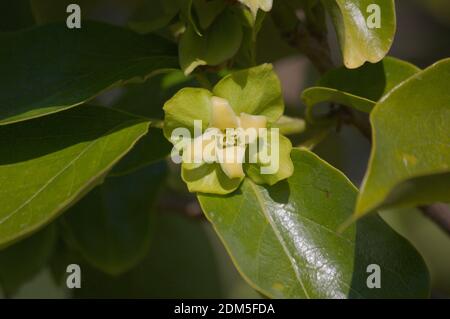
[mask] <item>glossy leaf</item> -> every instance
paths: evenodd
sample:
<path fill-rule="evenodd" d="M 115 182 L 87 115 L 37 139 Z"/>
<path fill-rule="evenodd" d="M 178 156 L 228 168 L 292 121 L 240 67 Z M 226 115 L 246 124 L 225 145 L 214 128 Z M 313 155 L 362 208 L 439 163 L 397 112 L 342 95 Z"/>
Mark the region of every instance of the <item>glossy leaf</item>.
<path fill-rule="evenodd" d="M 284 182 L 269 188 L 261 187 L 246 179 L 239 190 L 228 196 L 215 196 L 199 195 L 198 197 L 204 212 L 213 225 L 243 277 L 254 287 L 268 297 L 281 298 L 387 298 L 427 297 L 429 288 L 428 272 L 422 259 L 410 244 L 392 230 L 377 216 L 372 216 L 359 222 L 340 235 L 336 230 L 351 214 L 357 191 L 344 175 L 308 151 L 296 149 L 291 154 L 295 168 L 294 175 Z M 369 289 L 366 284 L 368 274 L 366 270 L 369 264 L 378 264 L 381 268 L 382 284 L 380 289 Z"/>
<path fill-rule="evenodd" d="M 370 112 L 378 101 L 389 91 L 399 84 L 420 71 L 420 69 L 411 64 L 392 57 L 387 57 L 377 64 L 367 64 L 357 69 L 352 70 L 342 67 L 328 72 L 318 81 L 317 86 L 305 90 L 302 94 L 302 99 L 307 107 L 307 112 L 310 118 L 313 106 L 323 102 L 332 102 L 345 105 L 356 109 L 363 112 Z"/>
<path fill-rule="evenodd" d="M 179 45 L 179 58 L 181 67 L 185 74 L 190 74 L 198 67 L 204 65 L 216 66 L 227 61 L 237 53 L 241 45 L 243 34 L 242 27 L 239 19 L 234 11 L 230 9 L 224 11 L 211 25 L 208 29 L 204 31 L 202 35 L 198 34 L 192 24 L 188 25 L 186 30 L 181 37 Z"/>
<path fill-rule="evenodd" d="M 48 223 L 101 180 L 107 171 L 123 156 L 127 153 L 137 140 L 147 132 L 149 123 L 144 120 L 111 109 L 84 105 L 85 106 L 33 120 L 0 127 L 0 199 L 0 246 L 9 243 L 38 229 Z"/>
<path fill-rule="evenodd" d="M 62 218 L 63 234 L 90 264 L 111 275 L 117 275 L 130 269 L 145 257 L 149 248 L 154 217 L 151 211 L 157 194 L 165 176 L 165 166 L 163 162 L 149 166 L 131 174 L 121 177 L 107 177 L 101 185 L 95 188 L 87 195 L 73 206 Z"/>
<path fill-rule="evenodd" d="M 2 76 L 0 83 L 2 87 L 0 94 L 0 124 L 6 124 L 38 117 L 63 110 L 84 103 L 109 88 L 123 84 L 128 81 L 141 81 L 152 75 L 177 66 L 176 48 L 169 42 L 153 35 L 141 36 L 125 29 L 96 22 L 85 21 L 81 29 L 68 29 L 65 24 L 53 24 L 13 33 L 0 33 L 0 41 L 2 45 L 0 49 L 0 72 Z"/>
<path fill-rule="evenodd" d="M 388 52 L 393 42 L 396 30 L 396 20 L 394 0 L 381 0 L 377 1 L 369 0 L 324 0 L 322 2 L 327 9 L 331 16 L 335 26 L 343 57 L 345 66 L 350 69 L 357 68 L 367 62 L 376 63 L 383 59 Z M 376 25 L 376 14 L 379 13 L 379 25 Z"/>
<path fill-rule="evenodd" d="M 56 227 L 50 226 L 30 237 L 12 246 L 0 251 L 0 285 L 4 293 L 8 296 L 14 295 L 22 285 L 26 283 L 34 277 L 46 264 L 50 259 L 52 253 L 55 246 L 56 234 Z"/>
<path fill-rule="evenodd" d="M 439 62 L 401 84 L 385 96 L 376 106 L 371 115 L 371 121 L 374 139 L 369 165 L 356 207 L 355 218 L 359 217 L 382 206 L 412 206 L 423 205 L 439 201 L 450 202 L 450 92 L 448 85 L 450 78 L 450 59 Z"/>

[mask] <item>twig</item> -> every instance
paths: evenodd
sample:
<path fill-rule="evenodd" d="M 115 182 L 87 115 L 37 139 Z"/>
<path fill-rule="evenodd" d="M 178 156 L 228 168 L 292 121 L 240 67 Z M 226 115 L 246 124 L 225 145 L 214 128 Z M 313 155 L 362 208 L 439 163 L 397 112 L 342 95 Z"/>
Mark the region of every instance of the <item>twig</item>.
<path fill-rule="evenodd" d="M 288 2 L 277 2 L 274 7 L 271 15 L 275 24 L 278 29 L 281 36 L 290 46 L 297 49 L 307 57 L 312 62 L 319 72 L 323 73 L 333 68 L 333 63 L 331 57 L 331 53 L 327 38 L 327 30 L 324 18 L 324 8 L 320 5 L 316 6 L 314 10 L 306 10 L 300 11 L 305 15 L 303 21 L 297 16 L 296 8 L 291 8 Z"/>
<path fill-rule="evenodd" d="M 345 106 L 340 106 L 342 112 L 343 112 L 347 114 L 343 116 L 343 122 L 344 120 L 346 124 L 349 124 L 353 126 L 358 129 L 361 134 L 370 142 L 372 141 L 372 131 L 370 123 L 367 118 L 366 115 L 359 112 L 355 112 L 355 111 Z"/>
<path fill-rule="evenodd" d="M 299 22 L 296 32 L 292 34 L 286 34 L 284 35 L 290 45 L 296 48 L 301 52 L 305 54 L 308 58 L 314 65 L 320 73 L 324 73 L 333 68 L 333 63 L 331 58 L 330 51 L 328 43 L 325 38 L 321 37 L 319 38 L 312 34 L 308 29 L 305 24 Z"/>
<path fill-rule="evenodd" d="M 440 203 L 432 205 L 419 207 L 423 214 L 435 223 L 443 230 L 449 235 L 450 235 L 450 210 L 448 206 L 445 204 Z"/>

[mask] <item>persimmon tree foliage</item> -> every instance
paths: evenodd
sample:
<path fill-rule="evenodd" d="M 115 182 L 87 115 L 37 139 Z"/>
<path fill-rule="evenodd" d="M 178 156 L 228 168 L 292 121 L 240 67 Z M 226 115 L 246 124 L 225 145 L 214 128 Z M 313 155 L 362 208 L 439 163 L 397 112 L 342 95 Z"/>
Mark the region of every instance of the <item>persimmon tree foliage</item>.
<path fill-rule="evenodd" d="M 211 252 L 201 247 L 209 238 L 192 239 L 200 229 L 166 215 L 164 206 L 158 204 L 160 190 L 167 184 L 175 186 L 170 193 L 173 203 L 193 195 L 244 279 L 263 296 L 274 298 L 393 298 L 429 296 L 429 273 L 421 256 L 409 242 L 394 231 L 378 215 L 379 210 L 420 207 L 450 200 L 450 59 L 439 61 L 423 70 L 407 62 L 388 56 L 396 31 L 395 0 L 146 0 L 126 26 L 114 26 L 82 17 L 81 28 L 67 29 L 65 7 L 50 1 L 30 1 L 38 24 L 30 29 L 0 33 L 0 285 L 9 296 L 43 267 L 50 266 L 57 281 L 63 280 L 67 263 L 80 264 L 82 271 L 89 270 L 82 280 L 89 289 L 74 294 L 78 296 L 108 296 L 108 276 L 119 276 L 122 292 L 139 287 L 127 296 L 175 296 L 157 272 L 170 264 L 171 276 L 183 284 L 214 287 L 213 265 L 196 263 L 197 257 Z M 188 163 L 188 148 L 184 148 L 180 169 L 171 162 L 172 131 L 181 127 L 193 133 L 195 120 L 202 120 L 201 135 L 209 128 L 278 128 L 276 139 L 279 149 L 279 171 L 261 175 L 265 163 Z M 269 24 L 285 42 L 307 57 L 321 75 L 316 85 L 297 94 L 305 106 L 304 116 L 289 116 L 285 109 L 280 82 L 270 60 L 262 60 L 258 44 Z M 354 186 L 345 175 L 313 152 L 325 133 L 344 125 L 356 126 L 371 141 L 372 149 L 362 186 Z M 96 97 L 109 89 L 132 85 L 112 106 L 102 106 Z M 336 33 L 342 57 L 342 67 L 333 63 L 326 35 Z M 381 286 L 375 288 L 368 285 L 369 265 L 380 266 Z M 165 245 L 160 234 L 167 232 L 177 238 L 177 246 Z M 150 91 L 153 99 L 142 101 L 132 96 L 140 90 Z M 152 280 L 139 282 L 140 273 L 153 272 Z M 326 27 L 328 17 L 334 29 Z M 189 271 L 205 273 L 197 277 Z M 176 266 L 184 268 L 181 276 Z"/>

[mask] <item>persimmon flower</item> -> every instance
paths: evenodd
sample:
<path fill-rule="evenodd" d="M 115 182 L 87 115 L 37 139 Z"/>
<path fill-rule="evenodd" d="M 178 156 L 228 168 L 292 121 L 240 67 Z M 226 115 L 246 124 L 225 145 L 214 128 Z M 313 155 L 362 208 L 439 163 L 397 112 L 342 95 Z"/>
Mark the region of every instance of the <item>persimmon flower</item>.
<path fill-rule="evenodd" d="M 164 105 L 165 116 L 164 125 L 164 136 L 174 144 L 172 159 L 182 165 L 182 177 L 191 192 L 218 194 L 228 194 L 237 189 L 244 179 L 249 178 L 255 183 L 272 185 L 292 175 L 293 165 L 290 156 L 292 146 L 290 141 L 278 132 L 280 131 L 272 126 L 283 114 L 284 107 L 279 80 L 268 63 L 260 66 L 234 73 L 225 77 L 213 88 L 213 92 L 198 88 L 185 88 L 181 90 Z"/>
<path fill-rule="evenodd" d="M 189 144 L 185 148 L 183 154 L 183 162 L 190 163 L 219 163 L 223 172 L 231 179 L 245 177 L 243 166 L 247 146 L 252 143 L 267 130 L 267 120 L 265 116 L 261 115 L 253 115 L 242 112 L 238 118 L 227 100 L 219 97 L 211 97 L 212 104 L 211 117 L 208 129 L 201 136 L 197 137 Z"/>

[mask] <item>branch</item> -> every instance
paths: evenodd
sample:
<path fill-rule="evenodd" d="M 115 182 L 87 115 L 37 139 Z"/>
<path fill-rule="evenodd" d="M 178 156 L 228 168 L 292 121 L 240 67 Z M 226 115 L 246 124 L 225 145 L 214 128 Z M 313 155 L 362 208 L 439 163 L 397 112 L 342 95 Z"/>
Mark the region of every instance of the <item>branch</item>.
<path fill-rule="evenodd" d="M 449 235 L 450 235 L 450 208 L 445 204 L 439 203 L 433 205 L 427 206 L 423 206 L 419 207 L 423 214 L 435 223 L 444 231 Z"/>
<path fill-rule="evenodd" d="M 319 72 L 323 74 L 334 67 L 331 57 L 328 43 L 325 37 L 318 37 L 312 34 L 308 28 L 304 24 L 300 22 L 297 27 L 296 33 L 290 34 L 284 34 L 285 39 L 290 43 L 290 45 L 296 48 L 301 52 L 308 57 L 308 59 L 312 62 Z"/>
<path fill-rule="evenodd" d="M 323 9 L 321 6 L 317 8 L 317 14 L 310 11 L 304 11 L 306 22 L 301 21 L 295 14 L 295 10 L 286 3 L 278 1 L 272 12 L 272 17 L 275 24 L 279 31 L 282 38 L 292 47 L 297 49 L 302 53 L 310 60 L 320 73 L 324 73 L 333 68 L 333 63 L 331 58 L 331 54 L 327 38 L 326 23 L 320 22 Z"/>
<path fill-rule="evenodd" d="M 366 114 L 352 110 L 352 109 L 343 105 L 339 105 L 339 111 L 340 113 L 338 117 L 340 121 L 348 125 L 351 125 L 358 129 L 361 134 L 371 143 L 372 141 L 372 129 L 368 118 Z"/>

